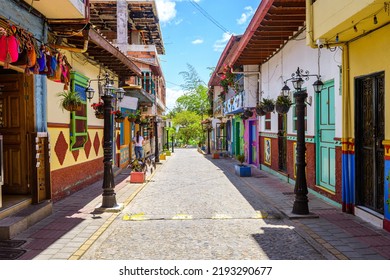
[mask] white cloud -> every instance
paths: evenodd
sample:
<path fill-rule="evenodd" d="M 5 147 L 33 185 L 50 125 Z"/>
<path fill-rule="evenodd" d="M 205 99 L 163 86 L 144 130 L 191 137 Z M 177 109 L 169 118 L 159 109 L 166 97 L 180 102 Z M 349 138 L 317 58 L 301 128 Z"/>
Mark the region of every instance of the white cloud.
<path fill-rule="evenodd" d="M 201 44 L 205 41 L 202 39 L 197 39 L 193 41 L 192 40 L 192 44 L 197 45 L 197 44 Z"/>
<path fill-rule="evenodd" d="M 156 0 L 156 2 L 159 18 L 162 23 L 165 23 L 170 21 L 176 17 L 176 13 L 177 13 L 176 9 L 176 5 L 175 1 L 171 0 Z"/>
<path fill-rule="evenodd" d="M 217 40 L 214 44 L 214 51 L 221 52 L 223 51 L 225 47 L 227 42 L 228 42 L 232 35 L 228 33 L 224 32 L 222 36 L 222 39 Z"/>
<path fill-rule="evenodd" d="M 236 20 L 239 25 L 245 24 L 247 21 L 254 13 L 255 12 L 251 6 L 248 6 L 244 8 L 245 12 L 243 13 L 242 14 L 240 18 Z"/>
<path fill-rule="evenodd" d="M 168 110 L 172 110 L 175 106 L 175 105 L 177 98 L 178 98 L 184 94 L 183 90 L 179 89 L 171 88 L 167 87 L 166 92 L 166 105 L 168 109 Z"/>

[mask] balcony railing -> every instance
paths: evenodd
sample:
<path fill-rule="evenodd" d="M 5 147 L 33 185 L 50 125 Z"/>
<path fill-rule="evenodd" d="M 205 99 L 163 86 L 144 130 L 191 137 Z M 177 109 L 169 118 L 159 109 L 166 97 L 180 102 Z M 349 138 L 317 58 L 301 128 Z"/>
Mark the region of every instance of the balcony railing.
<path fill-rule="evenodd" d="M 224 102 L 223 107 L 223 113 L 224 115 L 229 114 L 233 114 L 237 113 L 243 109 L 245 105 L 244 103 L 245 97 L 245 91 L 241 91 L 241 92 Z"/>

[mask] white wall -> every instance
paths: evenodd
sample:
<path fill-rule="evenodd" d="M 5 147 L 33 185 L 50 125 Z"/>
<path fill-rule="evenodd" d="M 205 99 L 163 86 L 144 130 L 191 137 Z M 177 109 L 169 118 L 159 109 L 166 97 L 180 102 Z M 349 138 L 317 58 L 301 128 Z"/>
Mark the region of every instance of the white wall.
<path fill-rule="evenodd" d="M 262 77 L 261 78 L 261 88 L 263 92 L 262 96 L 268 98 L 276 99 L 280 92 L 285 80 L 291 78 L 291 74 L 295 72 L 298 67 L 313 74 L 318 74 L 318 49 L 313 49 L 305 44 L 305 40 L 302 40 L 305 34 L 304 32 L 294 40 L 289 41 L 284 48 L 280 51 L 266 63 L 261 66 Z M 342 129 L 341 112 L 342 108 L 341 104 L 342 100 L 340 93 L 340 73 L 339 67 L 342 61 L 342 53 L 340 49 L 336 49 L 330 50 L 323 47 L 320 51 L 320 73 L 323 82 L 334 79 L 335 92 L 336 132 L 335 136 L 341 138 Z M 315 94 L 312 84 L 316 81 L 317 77 L 311 77 L 308 81 L 305 80 L 304 86 L 307 90 L 309 96 L 312 96 L 312 105 L 307 107 L 307 135 L 315 135 Z M 278 117 L 276 112 L 272 114 L 272 129 L 265 132 L 277 133 L 278 123 L 277 121 Z M 292 109 L 288 114 L 288 134 L 293 133 L 292 116 Z M 264 117 L 261 117 L 261 131 L 264 131 Z M 290 80 L 287 84 L 291 90 L 295 90 Z"/>
<path fill-rule="evenodd" d="M 256 65 L 244 65 L 244 84 L 245 98 L 244 103 L 246 107 L 254 107 L 256 106 L 257 96 L 259 92 L 259 67 Z"/>

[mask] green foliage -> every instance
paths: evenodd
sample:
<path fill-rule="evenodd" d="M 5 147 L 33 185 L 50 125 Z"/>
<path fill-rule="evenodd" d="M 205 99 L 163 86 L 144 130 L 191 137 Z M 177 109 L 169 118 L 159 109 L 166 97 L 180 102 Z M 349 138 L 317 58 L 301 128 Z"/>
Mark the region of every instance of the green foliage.
<path fill-rule="evenodd" d="M 263 98 L 263 99 L 260 104 L 262 106 L 270 106 L 275 104 L 274 100 L 272 99 Z"/>
<path fill-rule="evenodd" d="M 292 101 L 291 100 L 288 96 L 280 95 L 279 95 L 276 100 L 275 104 L 277 105 L 281 105 L 290 106 L 292 105 Z"/>
<path fill-rule="evenodd" d="M 82 100 L 77 92 L 73 91 L 64 91 L 58 94 L 59 97 L 61 97 L 60 105 L 61 105 L 63 109 L 65 109 L 69 111 L 76 111 L 82 104 Z"/>
<path fill-rule="evenodd" d="M 245 160 L 245 155 L 241 154 L 239 155 L 237 155 L 236 158 L 240 163 L 242 166 L 243 164 L 243 163 Z"/>
<path fill-rule="evenodd" d="M 198 143 L 202 138 L 203 133 L 201 123 L 201 117 L 194 112 L 188 111 L 183 111 L 178 113 L 173 117 L 172 121 L 174 127 L 179 127 L 178 131 L 175 136 L 177 140 L 185 144 L 189 144 Z"/>

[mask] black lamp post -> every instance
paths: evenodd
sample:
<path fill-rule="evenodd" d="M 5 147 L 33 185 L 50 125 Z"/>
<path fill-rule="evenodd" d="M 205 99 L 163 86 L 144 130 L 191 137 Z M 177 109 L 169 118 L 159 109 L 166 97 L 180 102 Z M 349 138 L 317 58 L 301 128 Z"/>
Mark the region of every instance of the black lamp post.
<path fill-rule="evenodd" d="M 113 86 L 113 79 L 110 78 L 107 72 L 104 77 L 101 78 L 100 76 L 95 80 L 89 80 L 92 81 L 98 81 L 99 89 L 99 94 L 102 99 L 104 103 L 104 144 L 103 142 L 104 157 L 103 161 L 104 165 L 104 169 L 102 203 L 101 208 L 114 208 L 118 207 L 116 200 L 116 195 L 114 190 L 115 186 L 112 165 L 113 132 L 112 117 L 112 99 L 114 98 L 114 94 L 116 94 L 115 98 L 117 98 L 120 102 L 124 96 L 124 90 L 121 88 L 115 89 Z M 86 89 L 86 94 L 88 99 L 91 100 L 94 94 L 94 89 L 89 86 Z"/>
<path fill-rule="evenodd" d="M 212 125 L 210 122 L 207 126 L 207 130 L 208 144 L 207 154 L 211 154 L 211 149 L 210 145 L 211 147 L 210 137 L 210 133 L 212 129 Z"/>
<path fill-rule="evenodd" d="M 323 83 L 320 79 L 319 75 L 310 75 L 308 71 L 303 72 L 298 66 L 297 71 L 291 75 L 293 77 L 285 81 L 282 90 L 282 94 L 287 95 L 291 89 L 286 85 L 287 81 L 291 80 L 296 91 L 294 94 L 296 108 L 297 126 L 297 135 L 296 158 L 296 179 L 294 191 L 295 199 L 293 206 L 292 213 L 300 215 L 309 215 L 308 199 L 307 197 L 308 191 L 306 179 L 306 173 L 305 166 L 306 168 L 305 154 L 306 150 L 305 141 L 305 109 L 306 105 L 305 101 L 308 95 L 306 91 L 301 89 L 305 79 L 308 80 L 310 76 L 314 76 L 317 77 L 317 81 L 313 84 L 315 93 L 320 93 L 323 87 Z"/>
<path fill-rule="evenodd" d="M 158 163 L 160 162 L 159 157 L 158 136 L 158 123 L 159 121 L 157 116 L 155 116 L 154 125 L 154 132 L 155 136 L 154 134 L 155 140 L 155 162 Z"/>

